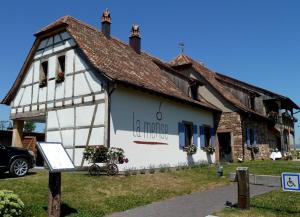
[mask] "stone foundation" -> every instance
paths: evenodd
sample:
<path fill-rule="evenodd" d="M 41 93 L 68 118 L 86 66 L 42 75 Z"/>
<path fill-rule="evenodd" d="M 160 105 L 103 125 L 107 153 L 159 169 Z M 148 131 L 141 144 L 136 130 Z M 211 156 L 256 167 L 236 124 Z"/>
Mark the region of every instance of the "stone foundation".
<path fill-rule="evenodd" d="M 232 136 L 232 156 L 233 160 L 238 160 L 236 159 L 240 157 L 246 160 L 251 160 L 251 151 L 247 149 L 246 142 L 246 128 L 255 128 L 257 132 L 257 144 L 259 148 L 259 153 L 255 154 L 254 159 L 268 159 L 270 154 L 270 146 L 273 147 L 276 140 L 276 132 L 270 130 L 266 121 L 262 120 L 257 120 L 253 118 L 247 118 L 242 116 L 237 112 L 229 112 L 227 113 L 223 113 L 217 120 L 217 124 L 218 128 L 217 133 L 226 132 L 230 132 Z M 217 161 L 219 155 L 218 148 L 216 149 Z"/>
<path fill-rule="evenodd" d="M 241 117 L 239 113 L 235 112 L 232 112 L 228 113 L 222 113 L 222 114 L 219 119 L 218 128 L 217 132 L 230 132 L 232 136 L 232 146 L 233 160 L 236 160 L 238 157 L 243 155 L 243 150 L 242 141 L 243 137 L 242 132 Z"/>
<path fill-rule="evenodd" d="M 256 154 L 254 154 L 254 160 L 261 159 L 269 159 L 270 153 L 270 151 L 269 144 L 259 144 L 257 145 L 259 148 L 259 152 Z M 247 149 L 247 146 L 246 145 L 244 146 L 245 150 L 244 160 L 252 160 L 251 155 L 251 151 Z"/>

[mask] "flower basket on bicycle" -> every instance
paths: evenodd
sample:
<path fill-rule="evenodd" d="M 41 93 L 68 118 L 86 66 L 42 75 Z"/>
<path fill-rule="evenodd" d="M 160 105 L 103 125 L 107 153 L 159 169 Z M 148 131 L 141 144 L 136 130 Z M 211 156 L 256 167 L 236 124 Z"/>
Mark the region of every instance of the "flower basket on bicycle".
<path fill-rule="evenodd" d="M 102 145 L 99 146 L 90 146 L 86 147 L 83 156 L 84 159 L 89 161 L 89 162 L 93 164 L 89 167 L 89 173 L 92 175 L 100 175 L 100 171 L 104 171 L 109 175 L 117 175 L 119 171 L 118 168 L 117 164 L 121 164 L 129 162 L 127 158 L 125 158 L 124 151 L 123 149 L 114 147 L 108 148 Z M 105 166 L 101 167 L 95 163 L 104 163 Z"/>

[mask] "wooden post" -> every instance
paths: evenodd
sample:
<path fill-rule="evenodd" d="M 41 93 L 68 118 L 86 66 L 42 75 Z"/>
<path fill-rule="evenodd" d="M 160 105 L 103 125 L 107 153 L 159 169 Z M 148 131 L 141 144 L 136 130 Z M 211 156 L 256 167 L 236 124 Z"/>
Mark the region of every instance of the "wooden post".
<path fill-rule="evenodd" d="M 49 172 L 49 185 L 48 204 L 48 217 L 60 217 L 61 211 L 61 173 L 59 172 L 53 173 Z"/>
<path fill-rule="evenodd" d="M 239 167 L 236 169 L 236 173 L 238 184 L 238 208 L 243 209 L 250 209 L 250 198 L 249 179 L 249 172 L 248 167 Z"/>
<path fill-rule="evenodd" d="M 16 147 L 20 147 L 22 148 L 23 146 L 22 141 L 23 133 L 24 121 L 20 120 L 13 120 L 13 131 L 12 146 Z"/>

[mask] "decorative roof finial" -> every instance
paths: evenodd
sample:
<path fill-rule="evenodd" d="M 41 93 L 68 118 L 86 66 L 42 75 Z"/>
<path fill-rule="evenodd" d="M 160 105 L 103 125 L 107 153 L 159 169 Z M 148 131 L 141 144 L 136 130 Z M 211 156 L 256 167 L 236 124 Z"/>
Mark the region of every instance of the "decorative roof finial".
<path fill-rule="evenodd" d="M 185 46 L 184 42 L 180 42 L 179 45 L 180 51 L 182 55 L 184 52 L 184 46 Z"/>
<path fill-rule="evenodd" d="M 104 22 L 112 23 L 111 22 L 111 18 L 110 13 L 108 9 L 106 9 L 103 13 L 101 19 L 102 24 Z"/>
<path fill-rule="evenodd" d="M 140 37 L 140 33 L 139 26 L 137 24 L 133 24 L 131 30 L 131 37 Z"/>

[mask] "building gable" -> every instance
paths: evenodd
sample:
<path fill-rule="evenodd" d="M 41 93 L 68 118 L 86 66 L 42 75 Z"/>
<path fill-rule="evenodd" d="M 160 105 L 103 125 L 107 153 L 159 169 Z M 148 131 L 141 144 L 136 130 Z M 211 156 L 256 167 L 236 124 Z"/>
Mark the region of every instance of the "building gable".
<path fill-rule="evenodd" d="M 104 97 L 104 92 L 105 80 L 99 76 L 81 54 L 74 40 L 66 30 L 59 33 L 51 35 L 41 40 L 36 49 L 32 55 L 32 61 L 28 63 L 28 66 L 16 92 L 11 101 L 11 109 L 12 118 L 19 118 L 23 117 L 25 113 L 36 113 L 36 115 L 43 115 L 46 109 L 93 101 L 95 98 L 99 99 Z"/>

